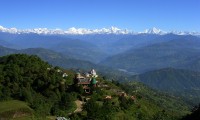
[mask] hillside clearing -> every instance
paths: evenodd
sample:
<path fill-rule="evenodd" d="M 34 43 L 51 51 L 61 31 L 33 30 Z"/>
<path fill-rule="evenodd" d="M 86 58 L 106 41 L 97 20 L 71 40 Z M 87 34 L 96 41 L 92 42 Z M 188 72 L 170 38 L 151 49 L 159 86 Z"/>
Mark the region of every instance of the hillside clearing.
<path fill-rule="evenodd" d="M 0 102 L 0 119 L 9 118 L 17 118 L 27 116 L 32 116 L 32 114 L 33 110 L 29 107 L 28 107 L 26 103 L 21 101 L 15 100 L 9 100 L 11 101 Z"/>

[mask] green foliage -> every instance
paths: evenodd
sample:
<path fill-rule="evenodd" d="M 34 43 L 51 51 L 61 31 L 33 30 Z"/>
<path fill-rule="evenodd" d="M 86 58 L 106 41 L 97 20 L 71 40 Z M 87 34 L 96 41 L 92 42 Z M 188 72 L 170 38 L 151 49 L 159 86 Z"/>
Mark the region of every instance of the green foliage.
<path fill-rule="evenodd" d="M 111 101 L 107 100 L 109 101 L 105 100 L 101 106 L 100 104 L 95 101 L 97 100 L 91 99 L 85 104 L 84 108 L 87 112 L 87 119 L 103 120 L 112 119 L 113 119 L 113 116 L 117 109 L 116 106 L 113 105 Z"/>
<path fill-rule="evenodd" d="M 49 115 L 53 113 L 56 115 L 57 112 L 54 111 L 58 110 L 66 114 L 66 112 L 71 112 L 71 110 L 75 108 L 75 104 L 73 103 L 74 99 L 75 101 L 76 95 L 70 93 L 66 93 L 68 88 L 66 83 L 62 76 L 62 72 L 58 72 L 59 67 L 57 67 L 53 68 L 52 66 L 47 63 L 42 61 L 39 57 L 33 55 L 29 56 L 24 54 L 14 54 L 16 55 L 12 55 L 1 57 L 0 60 L 0 100 L 18 99 L 19 100 L 26 101 L 31 108 L 34 109 L 36 115 L 39 116 L 44 116 Z"/>
<path fill-rule="evenodd" d="M 90 99 L 86 104 L 84 107 L 87 112 L 87 118 L 90 119 L 94 119 L 98 118 L 98 116 L 100 113 L 100 107 L 98 103 L 95 103 L 97 102 L 93 99 Z"/>
<path fill-rule="evenodd" d="M 123 109 L 128 109 L 130 105 L 134 104 L 134 101 L 130 99 L 125 98 L 127 97 L 121 96 L 119 97 L 120 107 Z"/>
<path fill-rule="evenodd" d="M 73 114 L 69 117 L 73 120 L 82 120 L 83 116 L 80 115 L 82 114 Z"/>

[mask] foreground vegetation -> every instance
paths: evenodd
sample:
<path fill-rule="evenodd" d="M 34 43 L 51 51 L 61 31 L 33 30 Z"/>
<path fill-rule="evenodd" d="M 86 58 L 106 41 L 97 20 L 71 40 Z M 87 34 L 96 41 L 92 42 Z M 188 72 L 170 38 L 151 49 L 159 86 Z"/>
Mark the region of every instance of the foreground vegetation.
<path fill-rule="evenodd" d="M 21 54 L 13 55 L 2 57 L 0 60 L 0 73 L 0 100 L 5 101 L 15 99 L 27 102 L 29 106 L 33 109 L 36 116 L 45 117 L 48 115 L 56 115 L 64 113 L 67 111 L 73 111 L 76 107 L 74 102 L 73 102 L 76 98 L 74 94 L 67 91 L 67 87 L 65 83 L 66 79 L 63 79 L 61 72 L 58 72 L 59 68 L 58 67 L 54 68 L 45 62 L 41 61 L 41 59 L 36 56 L 29 56 Z M 68 80 L 71 77 L 69 73 Z"/>

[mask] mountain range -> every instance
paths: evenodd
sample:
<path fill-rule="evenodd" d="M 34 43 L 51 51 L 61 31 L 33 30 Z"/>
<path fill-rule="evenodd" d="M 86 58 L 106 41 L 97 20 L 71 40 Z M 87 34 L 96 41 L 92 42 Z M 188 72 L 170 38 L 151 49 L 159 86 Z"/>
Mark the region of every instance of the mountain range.
<path fill-rule="evenodd" d="M 11 54 L 24 53 L 22 54 L 36 55 L 43 59 L 44 60 L 49 62 L 49 63 L 54 65 L 55 66 L 61 66 L 65 68 L 72 68 L 79 69 L 77 68 L 84 69 L 90 69 L 94 67 L 96 65 L 92 63 L 87 61 L 73 59 L 62 55 L 62 54 L 55 52 L 54 51 L 42 48 L 31 48 L 19 50 L 7 48 L 2 46 L 0 46 L 0 56 L 3 56 Z"/>
<path fill-rule="evenodd" d="M 159 37 L 153 40 L 149 41 L 144 41 L 144 43 L 139 45 L 140 47 L 136 46 L 136 47 L 126 51 L 126 52 L 109 57 L 100 63 L 101 65 L 110 66 L 117 69 L 124 69 L 130 72 L 136 73 L 140 73 L 157 69 L 169 67 L 180 68 L 185 68 L 193 70 L 199 70 L 200 66 L 199 62 L 200 46 L 200 38 L 193 36 L 186 36 L 168 35 L 164 35 L 166 36 Z M 131 42 L 129 42 L 129 45 L 131 45 Z"/>
<path fill-rule="evenodd" d="M 7 32 L 0 32 L 0 45 L 1 45 L 7 48 L 14 48 L 12 49 L 22 50 L 30 48 L 42 48 L 46 49 L 62 54 L 62 57 L 78 60 L 88 61 L 93 64 L 97 64 L 101 66 L 106 66 L 115 69 L 119 69 L 124 71 L 128 71 L 128 73 L 133 73 L 135 74 L 144 72 L 168 67 L 188 69 L 198 71 L 200 67 L 199 63 L 200 43 L 200 38 L 196 36 L 188 35 L 164 34 L 165 35 L 151 34 L 97 34 L 75 35 L 50 35 L 44 34 L 28 33 L 14 34 Z M 157 30 L 158 33 L 161 30 Z"/>
<path fill-rule="evenodd" d="M 66 30 L 58 29 L 59 28 L 55 29 L 41 28 L 29 29 L 25 29 L 23 30 L 19 29 L 12 27 L 14 28 L 6 28 L 2 26 L 0 26 L 0 31 L 2 32 L 6 32 L 16 34 L 29 33 L 44 34 L 63 35 L 67 35 L 71 34 L 74 35 L 95 34 L 161 34 L 159 35 L 167 34 L 171 33 L 179 35 L 200 35 L 200 33 L 198 32 L 176 31 L 171 31 L 169 32 L 163 31 L 160 29 L 154 27 L 150 29 L 146 29 L 142 32 L 134 32 L 133 30 L 123 29 L 118 28 L 113 26 L 109 28 L 94 29 L 78 28 L 73 27 Z"/>

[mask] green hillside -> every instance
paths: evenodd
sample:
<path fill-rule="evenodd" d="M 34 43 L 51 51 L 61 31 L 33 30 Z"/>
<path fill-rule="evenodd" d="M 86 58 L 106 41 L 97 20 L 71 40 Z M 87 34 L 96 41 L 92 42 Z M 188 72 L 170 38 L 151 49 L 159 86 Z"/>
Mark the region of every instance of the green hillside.
<path fill-rule="evenodd" d="M 67 79 L 63 79 L 62 74 L 64 73 L 58 72 L 59 68 L 58 67 L 54 68 L 36 56 L 29 56 L 22 54 L 17 54 L 15 55 L 11 55 L 3 57 L 0 58 L 0 87 L 0 99 L 1 101 L 5 101 L 13 99 L 15 99 L 27 102 L 30 107 L 34 110 L 35 115 L 40 117 L 44 117 L 51 114 L 61 114 L 64 107 L 69 106 L 64 110 L 67 111 L 73 111 L 75 108 L 75 103 L 73 102 L 75 98 L 71 94 L 66 92 L 66 89 L 65 82 L 68 83 Z M 67 101 L 66 106 L 62 104 L 64 100 L 66 103 Z M 71 83 L 70 74 L 69 76 L 70 81 Z"/>
<path fill-rule="evenodd" d="M 131 77 L 135 80 L 142 82 L 150 87 L 155 89 L 160 90 L 184 97 L 186 100 L 191 102 L 191 101 L 196 104 L 198 104 L 200 100 L 200 76 L 200 72 L 191 71 L 187 70 L 170 68 L 166 68 L 162 69 L 156 70 L 148 72 L 138 75 Z"/>
<path fill-rule="evenodd" d="M 157 105 L 163 109 L 167 111 L 169 111 L 175 113 L 184 114 L 184 112 L 187 112 L 187 108 L 185 103 L 181 98 L 164 93 L 151 88 L 150 88 L 142 83 L 134 81 L 135 82 L 131 81 L 132 82 L 123 83 L 121 86 L 127 93 L 135 95 L 139 97 L 144 98 L 149 101 L 147 102 L 152 102 L 152 103 Z M 179 110 L 181 109 L 182 111 Z"/>
<path fill-rule="evenodd" d="M 182 118 L 182 117 L 189 113 L 188 106 L 178 98 L 163 94 L 150 89 L 142 84 L 135 82 L 125 84 L 121 84 L 114 81 L 110 81 L 104 77 L 99 76 L 96 80 L 98 81 L 97 87 L 90 86 L 91 91 L 89 94 L 84 92 L 83 87 L 79 85 L 74 82 L 75 78 L 75 71 L 64 70 L 58 67 L 53 67 L 36 56 L 32 55 L 31 56 L 23 54 L 14 54 L 16 55 L 11 55 L 0 57 L 0 103 L 4 104 L 3 101 L 18 100 L 26 102 L 29 107 L 33 110 L 33 114 L 32 119 L 43 119 L 54 118 L 57 116 L 63 116 L 67 118 L 76 119 L 92 119 L 99 120 L 108 119 L 115 120 L 140 119 L 144 120 L 165 119 L 169 120 Z M 8 109 L 12 109 L 10 105 L 0 105 L 0 110 L 4 110 L 4 106 Z M 63 77 L 64 72 L 69 76 Z"/>

